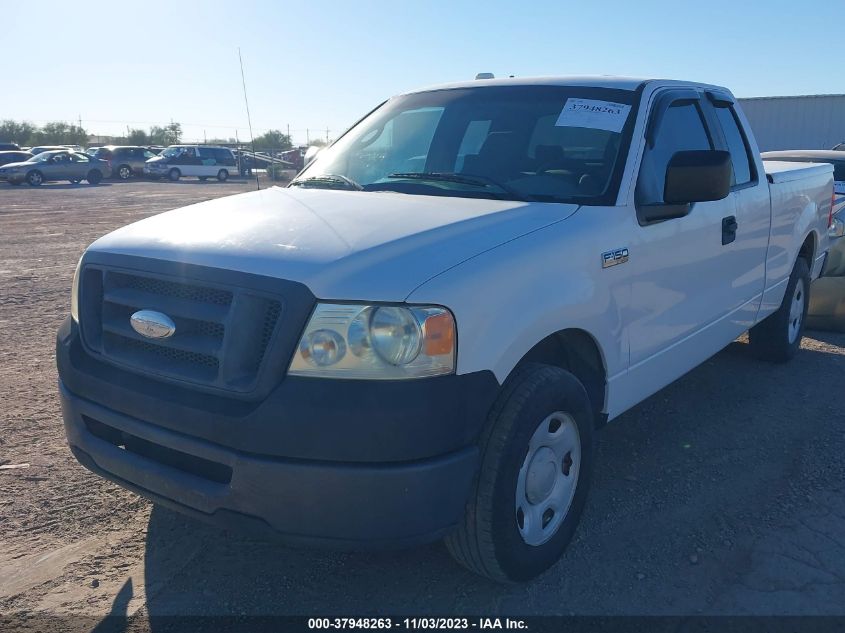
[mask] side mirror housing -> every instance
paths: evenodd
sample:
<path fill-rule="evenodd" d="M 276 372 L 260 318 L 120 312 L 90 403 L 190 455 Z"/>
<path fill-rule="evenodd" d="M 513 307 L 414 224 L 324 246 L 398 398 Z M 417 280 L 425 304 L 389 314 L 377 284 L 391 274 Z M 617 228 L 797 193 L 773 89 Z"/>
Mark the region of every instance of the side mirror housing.
<path fill-rule="evenodd" d="M 712 201 L 724 199 L 730 192 L 732 173 L 732 162 L 729 152 L 718 150 L 677 151 L 672 157 L 667 167 L 664 190 L 664 202 L 669 205 L 683 205 L 699 202 Z"/>

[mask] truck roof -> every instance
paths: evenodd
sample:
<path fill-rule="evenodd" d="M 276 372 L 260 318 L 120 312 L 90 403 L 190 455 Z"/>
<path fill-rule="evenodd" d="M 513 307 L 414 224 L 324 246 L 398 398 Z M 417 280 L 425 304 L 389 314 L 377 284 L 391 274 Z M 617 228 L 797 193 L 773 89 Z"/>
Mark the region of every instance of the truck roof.
<path fill-rule="evenodd" d="M 542 77 L 511 77 L 491 79 L 482 79 L 440 84 L 408 91 L 402 94 L 410 94 L 427 91 L 485 87 L 492 86 L 571 86 L 605 88 L 624 90 L 634 90 L 646 83 L 654 83 L 669 86 L 691 86 L 724 90 L 724 87 L 698 82 L 636 77 L 612 76 L 546 76 Z"/>

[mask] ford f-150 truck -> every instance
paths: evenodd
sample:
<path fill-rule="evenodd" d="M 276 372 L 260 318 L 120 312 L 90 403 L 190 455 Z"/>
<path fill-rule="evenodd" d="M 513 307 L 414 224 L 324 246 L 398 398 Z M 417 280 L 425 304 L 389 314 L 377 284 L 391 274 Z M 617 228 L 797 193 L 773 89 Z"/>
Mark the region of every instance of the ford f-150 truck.
<path fill-rule="evenodd" d="M 787 361 L 799 350 L 811 281 L 820 273 L 827 252 L 833 182 L 830 165 L 763 163 L 743 112 L 727 89 L 691 82 L 600 77 L 482 80 L 405 93 L 381 104 L 317 157 L 288 185 L 205 202 L 142 220 L 100 238 L 84 252 L 74 276 L 71 315 L 58 332 L 57 355 L 64 422 L 70 447 L 84 467 L 161 504 L 225 527 L 277 535 L 286 541 L 352 548 L 411 545 L 444 538 L 455 559 L 478 573 L 501 581 L 529 580 L 556 562 L 572 537 L 588 496 L 596 430 L 749 331 L 749 351 L 768 361 Z"/>

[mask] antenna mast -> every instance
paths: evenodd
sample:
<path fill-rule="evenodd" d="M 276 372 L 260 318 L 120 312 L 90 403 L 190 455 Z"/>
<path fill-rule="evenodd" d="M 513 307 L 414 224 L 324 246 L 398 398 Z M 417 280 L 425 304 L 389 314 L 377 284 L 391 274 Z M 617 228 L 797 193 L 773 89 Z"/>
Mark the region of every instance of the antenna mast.
<path fill-rule="evenodd" d="M 238 48 L 238 53 L 242 80 L 243 90 L 245 102 L 252 149 L 252 159 L 253 165 L 255 165 L 256 157 L 254 139 L 252 130 L 251 119 L 247 95 L 243 65 L 240 46 Z M 256 168 L 255 172 L 256 184 L 258 190 L 260 190 L 260 182 Z"/>

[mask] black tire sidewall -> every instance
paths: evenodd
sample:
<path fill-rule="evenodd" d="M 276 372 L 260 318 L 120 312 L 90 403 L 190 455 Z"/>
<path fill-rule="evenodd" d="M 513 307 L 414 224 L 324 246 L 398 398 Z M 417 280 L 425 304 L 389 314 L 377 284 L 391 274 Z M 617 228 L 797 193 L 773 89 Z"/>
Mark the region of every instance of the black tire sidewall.
<path fill-rule="evenodd" d="M 227 170 L 222 169 L 217 173 L 217 178 L 219 182 L 225 182 L 228 178 L 229 175 Z"/>
<path fill-rule="evenodd" d="M 168 171 L 168 179 L 173 182 L 175 182 L 179 180 L 181 176 L 181 172 L 177 169 L 174 168 Z"/>
<path fill-rule="evenodd" d="M 86 180 L 89 184 L 94 185 L 98 184 L 102 179 L 102 175 L 98 170 L 93 170 L 88 173 Z"/>
<path fill-rule="evenodd" d="M 126 165 L 122 165 L 118 167 L 117 174 L 118 178 L 124 180 L 128 180 L 132 175 L 132 171 L 130 167 Z M 123 175 L 122 172 L 124 169 L 128 172 L 126 176 Z"/>
<path fill-rule="evenodd" d="M 508 443 L 508 449 L 501 459 L 493 497 L 492 536 L 499 564 L 509 579 L 517 581 L 530 579 L 546 570 L 560 558 L 574 534 L 587 499 L 593 463 L 593 417 L 588 397 L 582 385 L 571 374 L 561 371 L 568 378 L 544 383 L 518 412 L 511 412 L 505 407 L 503 414 L 516 416 Z M 576 492 L 566 517 L 555 535 L 544 544 L 537 546 L 527 545 L 521 537 L 516 521 L 515 500 L 517 478 L 527 453 L 528 442 L 541 421 L 554 411 L 563 411 L 570 415 L 578 427 L 581 443 L 581 461 Z"/>
<path fill-rule="evenodd" d="M 43 176 L 36 170 L 27 173 L 26 179 L 27 183 L 31 186 L 40 186 L 43 182 Z M 31 179 L 34 174 L 39 174 L 41 177 L 40 181 L 34 184 Z"/>

